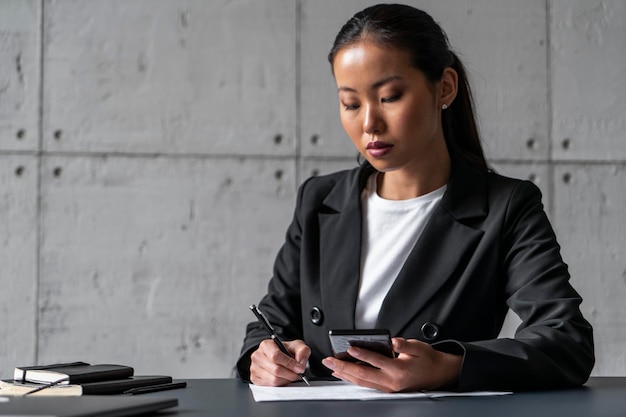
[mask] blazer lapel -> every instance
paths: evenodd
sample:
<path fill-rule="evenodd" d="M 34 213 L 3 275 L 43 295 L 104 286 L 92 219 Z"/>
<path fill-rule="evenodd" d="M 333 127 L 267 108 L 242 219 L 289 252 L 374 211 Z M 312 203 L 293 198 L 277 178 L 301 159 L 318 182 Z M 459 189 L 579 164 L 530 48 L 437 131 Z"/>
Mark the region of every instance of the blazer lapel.
<path fill-rule="evenodd" d="M 482 174 L 464 166 L 458 161 L 453 169 L 446 193 L 432 215 L 427 225 L 404 265 L 383 303 L 377 323 L 377 327 L 390 329 L 392 336 L 399 334 L 414 317 L 418 315 L 450 278 L 458 268 L 464 268 L 483 235 L 483 231 L 466 225 L 461 221 L 470 218 L 483 217 L 487 214 L 485 180 Z"/>
<path fill-rule="evenodd" d="M 349 329 L 354 328 L 354 315 L 360 277 L 361 237 L 361 210 L 360 195 L 367 178 L 372 171 L 368 169 L 358 169 L 355 173 L 336 185 L 324 202 L 324 212 L 320 212 L 318 216 L 319 220 L 320 234 L 323 238 L 320 242 L 320 287 L 323 308 L 328 327 L 338 329 Z"/>

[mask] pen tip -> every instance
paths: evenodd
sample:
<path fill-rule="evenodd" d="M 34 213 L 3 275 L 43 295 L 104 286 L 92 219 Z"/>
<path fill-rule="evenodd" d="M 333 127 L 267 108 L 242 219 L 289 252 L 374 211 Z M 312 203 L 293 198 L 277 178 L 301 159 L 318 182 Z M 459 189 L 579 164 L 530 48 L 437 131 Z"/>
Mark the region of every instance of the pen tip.
<path fill-rule="evenodd" d="M 302 375 L 301 378 L 306 384 L 308 386 L 310 386 L 310 384 L 307 378 L 305 377 L 307 376 Z"/>

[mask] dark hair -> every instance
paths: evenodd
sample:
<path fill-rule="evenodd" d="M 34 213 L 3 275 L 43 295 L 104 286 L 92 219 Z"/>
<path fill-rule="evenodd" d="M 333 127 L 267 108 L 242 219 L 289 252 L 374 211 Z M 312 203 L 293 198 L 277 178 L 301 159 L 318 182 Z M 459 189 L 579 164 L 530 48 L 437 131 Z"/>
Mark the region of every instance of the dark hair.
<path fill-rule="evenodd" d="M 483 151 L 474 114 L 472 94 L 464 66 L 456 54 L 450 49 L 447 36 L 440 26 L 425 12 L 407 5 L 393 4 L 382 4 L 366 8 L 356 14 L 345 24 L 337 35 L 328 57 L 331 67 L 338 52 L 345 47 L 366 39 L 381 46 L 397 48 L 409 52 L 413 66 L 424 73 L 427 79 L 433 83 L 440 80 L 446 67 L 451 67 L 458 73 L 458 91 L 455 99 L 442 114 L 442 126 L 445 139 L 452 158 L 460 159 L 484 171 L 489 170 Z"/>

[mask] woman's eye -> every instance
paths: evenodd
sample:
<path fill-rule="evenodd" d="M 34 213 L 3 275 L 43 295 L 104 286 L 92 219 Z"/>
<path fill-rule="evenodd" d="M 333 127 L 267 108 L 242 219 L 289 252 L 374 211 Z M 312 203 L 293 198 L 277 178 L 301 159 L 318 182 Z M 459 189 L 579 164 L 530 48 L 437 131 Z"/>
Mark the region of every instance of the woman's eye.
<path fill-rule="evenodd" d="M 355 110 L 359 108 L 359 105 L 357 104 L 344 104 L 345 111 L 346 110 Z"/>
<path fill-rule="evenodd" d="M 393 95 L 395 96 L 386 97 L 381 99 L 381 102 L 384 103 L 391 103 L 396 101 L 400 99 L 401 97 L 401 95 Z"/>

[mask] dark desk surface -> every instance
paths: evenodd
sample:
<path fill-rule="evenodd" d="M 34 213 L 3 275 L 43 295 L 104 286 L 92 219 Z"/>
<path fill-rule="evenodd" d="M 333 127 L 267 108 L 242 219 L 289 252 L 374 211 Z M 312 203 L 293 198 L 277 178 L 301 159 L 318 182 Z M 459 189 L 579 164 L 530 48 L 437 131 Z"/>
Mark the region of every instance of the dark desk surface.
<path fill-rule="evenodd" d="M 363 417 L 374 416 L 401 417 L 405 416 L 436 417 L 454 416 L 467 417 L 480 416 L 517 417 L 539 417 L 543 416 L 556 417 L 626 417 L 626 378 L 599 377 L 593 378 L 583 387 L 569 390 L 515 393 L 511 395 L 492 397 L 453 397 L 437 399 L 388 400 L 380 401 L 318 401 L 272 402 L 255 403 L 247 385 L 236 379 L 205 379 L 187 380 L 188 388 L 145 395 L 155 395 L 179 398 L 179 405 L 175 412 L 162 412 L 159 416 L 173 416 L 189 417 L 193 416 L 248 417 L 282 417 Z"/>

